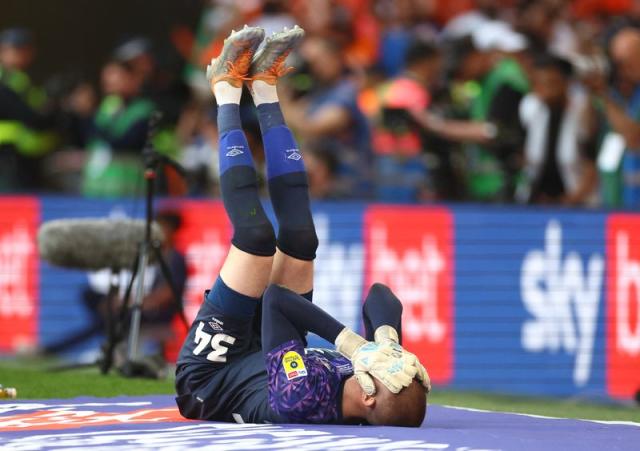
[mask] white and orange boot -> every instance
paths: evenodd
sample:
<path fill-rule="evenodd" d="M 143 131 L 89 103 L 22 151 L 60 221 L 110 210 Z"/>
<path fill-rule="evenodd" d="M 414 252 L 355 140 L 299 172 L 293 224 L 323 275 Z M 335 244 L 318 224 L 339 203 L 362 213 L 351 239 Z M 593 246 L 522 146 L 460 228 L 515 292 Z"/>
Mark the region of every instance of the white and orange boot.
<path fill-rule="evenodd" d="M 266 39 L 264 46 L 257 51 L 253 58 L 248 75 L 249 79 L 247 83 L 251 90 L 254 82 L 261 81 L 271 86 L 275 86 L 279 78 L 290 72 L 293 68 L 286 66 L 286 59 L 291 52 L 300 42 L 303 38 L 305 33 L 303 29 L 296 25 L 291 29 L 285 28 L 280 32 L 274 33 Z"/>
<path fill-rule="evenodd" d="M 248 76 L 256 50 L 264 38 L 265 33 L 263 29 L 258 27 L 250 27 L 246 25 L 240 31 L 232 31 L 230 35 L 226 38 L 220 55 L 212 60 L 208 66 L 206 71 L 206 75 L 212 89 L 217 82 L 225 81 L 235 88 L 241 88 L 244 81 L 248 80 Z"/>

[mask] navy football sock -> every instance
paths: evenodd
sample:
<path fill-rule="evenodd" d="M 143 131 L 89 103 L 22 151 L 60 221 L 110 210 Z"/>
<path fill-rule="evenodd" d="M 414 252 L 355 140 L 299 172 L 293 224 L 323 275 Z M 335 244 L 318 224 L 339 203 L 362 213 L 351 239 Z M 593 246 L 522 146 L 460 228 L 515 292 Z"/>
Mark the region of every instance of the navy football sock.
<path fill-rule="evenodd" d="M 273 228 L 264 211 L 258 195 L 257 178 L 250 149 L 245 136 L 240 127 L 239 105 L 235 104 L 220 105 L 218 112 L 218 126 L 220 134 L 219 147 L 220 185 L 223 202 L 234 229 L 232 243 L 239 249 L 251 254 L 261 256 L 272 256 L 275 252 L 275 236 Z"/>
<path fill-rule="evenodd" d="M 263 135 L 270 129 L 279 126 L 284 126 L 286 125 L 281 111 L 280 104 L 276 102 L 277 103 L 264 103 L 257 106 L 257 112 L 260 128 Z"/>
<path fill-rule="evenodd" d="M 257 107 L 259 121 L 263 136 L 266 158 L 269 191 L 274 209 L 279 225 L 277 244 L 279 249 L 286 254 L 298 259 L 310 261 L 314 259 L 318 245 L 318 241 L 310 209 L 307 178 L 302 156 L 291 132 L 286 126 L 278 103 L 262 104 Z"/>
<path fill-rule="evenodd" d="M 228 103 L 230 104 L 224 104 L 219 106 L 217 112 L 217 120 L 218 130 L 220 135 L 233 130 L 241 130 L 241 118 L 238 104 Z"/>

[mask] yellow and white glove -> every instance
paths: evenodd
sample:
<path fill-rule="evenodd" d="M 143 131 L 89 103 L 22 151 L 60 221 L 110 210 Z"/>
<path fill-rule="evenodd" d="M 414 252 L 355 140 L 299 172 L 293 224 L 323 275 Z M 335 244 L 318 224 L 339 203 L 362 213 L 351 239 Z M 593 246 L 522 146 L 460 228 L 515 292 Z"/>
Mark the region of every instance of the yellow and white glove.
<path fill-rule="evenodd" d="M 376 391 L 374 382 L 371 376 L 375 377 L 393 393 L 398 393 L 405 387 L 409 386 L 416 375 L 417 367 L 405 364 L 402 353 L 402 349 L 399 345 L 388 342 L 380 344 L 368 341 L 348 328 L 344 328 L 337 337 L 335 342 L 337 350 L 351 360 L 354 368 L 354 374 L 363 391 L 369 395 L 374 395 Z"/>
<path fill-rule="evenodd" d="M 396 330 L 390 326 L 384 325 L 377 328 L 374 334 L 374 341 L 382 347 L 390 347 L 400 353 L 402 353 L 403 365 L 414 366 L 416 370 L 415 376 L 429 393 L 431 386 L 430 378 L 427 371 L 415 355 L 405 350 L 399 344 L 399 338 Z"/>

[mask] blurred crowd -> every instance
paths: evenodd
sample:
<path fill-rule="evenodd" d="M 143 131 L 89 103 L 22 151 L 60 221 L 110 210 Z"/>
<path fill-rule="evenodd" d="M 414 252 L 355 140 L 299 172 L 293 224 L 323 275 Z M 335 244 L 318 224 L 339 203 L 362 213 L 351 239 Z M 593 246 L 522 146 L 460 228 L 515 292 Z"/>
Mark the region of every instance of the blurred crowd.
<path fill-rule="evenodd" d="M 298 24 L 306 30 L 305 42 L 288 60 L 295 69 L 278 87 L 286 119 L 298 139 L 307 164 L 311 192 L 315 199 L 361 199 L 407 203 L 447 201 L 595 206 L 634 208 L 640 206 L 640 0 L 379 0 L 249 1 L 213 0 L 204 3 L 200 27 L 191 35 L 175 40 L 179 64 L 165 62 L 151 40 L 143 36 L 131 36 L 114 45 L 113 53 L 107 56 L 98 83 L 81 79 L 55 83 L 55 74 L 42 87 L 33 83 L 28 73 L 38 44 L 27 29 L 13 28 L 0 33 L 0 192 L 61 192 L 96 197 L 141 195 L 143 170 L 142 151 L 147 145 L 182 164 L 188 172 L 185 181 L 171 167 L 163 168 L 160 187 L 164 195 L 216 195 L 217 147 L 216 111 L 203 70 L 231 30 L 246 24 L 262 26 L 269 33 Z M 243 123 L 257 163 L 263 162 L 260 132 L 248 94 L 243 97 Z"/>

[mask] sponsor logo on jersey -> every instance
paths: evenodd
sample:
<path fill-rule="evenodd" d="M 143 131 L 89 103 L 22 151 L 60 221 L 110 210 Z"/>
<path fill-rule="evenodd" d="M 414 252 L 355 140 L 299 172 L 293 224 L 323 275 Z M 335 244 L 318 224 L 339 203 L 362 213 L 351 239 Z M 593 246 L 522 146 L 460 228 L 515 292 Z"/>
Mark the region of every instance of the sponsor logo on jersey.
<path fill-rule="evenodd" d="M 307 371 L 302 358 L 297 352 L 293 351 L 288 351 L 283 357 L 283 366 L 288 380 L 296 379 L 297 378 L 307 376 Z"/>

